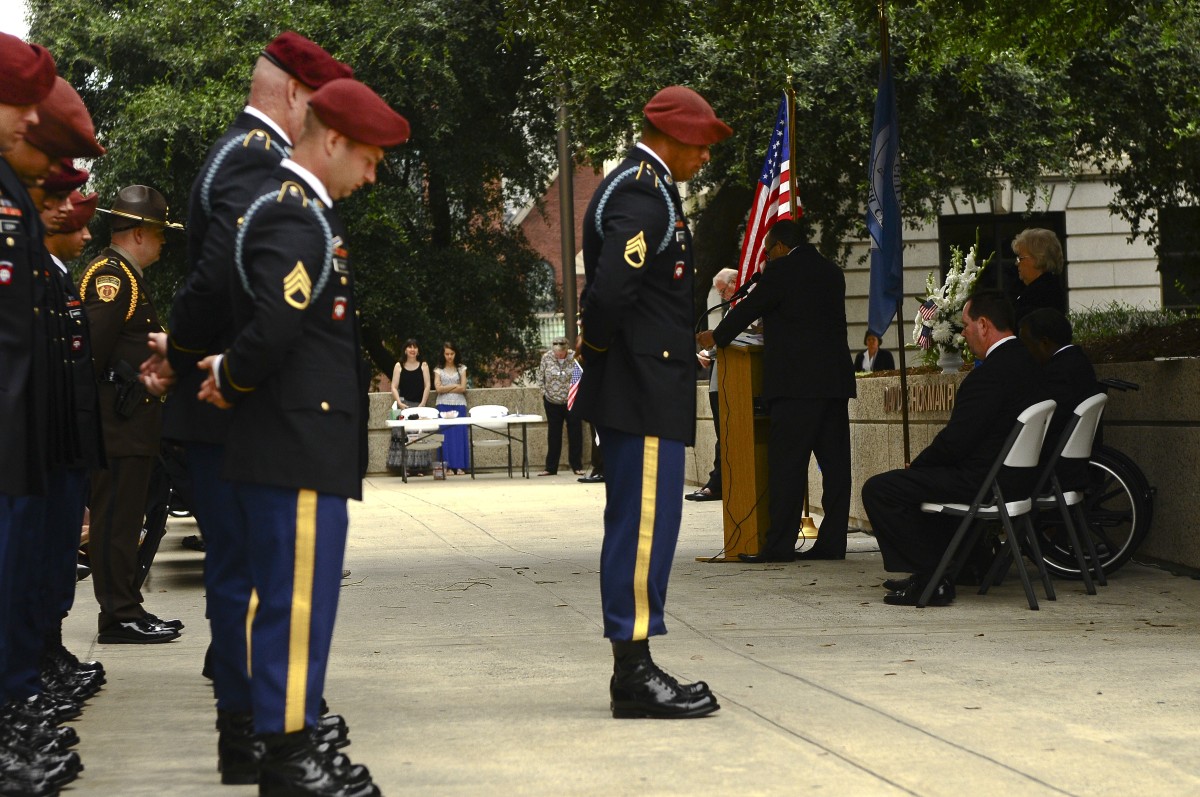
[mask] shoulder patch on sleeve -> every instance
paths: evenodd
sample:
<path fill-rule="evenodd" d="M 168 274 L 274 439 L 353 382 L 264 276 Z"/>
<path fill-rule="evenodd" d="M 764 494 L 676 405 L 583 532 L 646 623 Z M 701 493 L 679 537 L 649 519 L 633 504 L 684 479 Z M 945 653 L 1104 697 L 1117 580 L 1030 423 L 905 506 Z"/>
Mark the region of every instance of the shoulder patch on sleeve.
<path fill-rule="evenodd" d="M 303 310 L 307 308 L 311 300 L 312 292 L 312 283 L 302 261 L 297 261 L 296 265 L 283 280 L 283 293 L 285 301 L 292 307 L 298 310 Z"/>
<path fill-rule="evenodd" d="M 640 268 L 644 265 L 647 248 L 643 231 L 639 231 L 636 235 L 628 240 L 625 245 L 624 258 L 627 263 L 634 268 Z"/>
<path fill-rule="evenodd" d="M 119 278 L 110 274 L 105 274 L 95 278 L 94 282 L 98 298 L 104 302 L 111 302 L 115 300 L 120 289 L 121 282 Z"/>

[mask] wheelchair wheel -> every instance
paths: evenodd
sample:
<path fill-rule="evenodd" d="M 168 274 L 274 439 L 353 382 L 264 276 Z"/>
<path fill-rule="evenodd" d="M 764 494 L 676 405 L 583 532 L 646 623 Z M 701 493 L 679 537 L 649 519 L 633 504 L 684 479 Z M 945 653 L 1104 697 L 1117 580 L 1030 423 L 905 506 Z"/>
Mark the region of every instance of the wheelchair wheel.
<path fill-rule="evenodd" d="M 168 513 L 171 517 L 178 518 L 186 518 L 191 517 L 191 511 L 183 501 L 181 496 L 171 487 L 169 494 L 168 509 Z"/>
<path fill-rule="evenodd" d="M 1107 446 L 1099 446 L 1093 452 L 1089 465 L 1089 484 L 1085 491 L 1083 510 L 1087 521 L 1087 533 L 1091 534 L 1105 574 L 1112 574 L 1127 562 L 1148 533 L 1153 516 L 1153 491 L 1140 469 L 1129 457 Z M 1078 579 L 1081 575 L 1060 517 L 1057 511 L 1040 513 L 1038 523 L 1044 562 L 1055 576 Z"/>

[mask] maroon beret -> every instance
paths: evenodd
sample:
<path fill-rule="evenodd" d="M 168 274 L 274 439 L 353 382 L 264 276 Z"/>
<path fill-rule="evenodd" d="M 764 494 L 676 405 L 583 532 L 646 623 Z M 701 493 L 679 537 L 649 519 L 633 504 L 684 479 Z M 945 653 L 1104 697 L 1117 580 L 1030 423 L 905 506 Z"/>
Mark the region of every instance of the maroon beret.
<path fill-rule="evenodd" d="M 310 40 L 292 31 L 286 31 L 274 39 L 264 50 L 263 55 L 282 70 L 312 89 L 317 89 L 332 80 L 353 77 L 353 71 L 351 67 L 334 59 L 329 53 Z"/>
<path fill-rule="evenodd" d="M 330 82 L 315 92 L 309 101 L 309 105 L 323 123 L 351 139 L 365 144 L 383 147 L 391 147 L 409 140 L 410 126 L 405 118 L 393 110 L 371 89 L 361 82 L 351 79 L 339 79 Z"/>
<path fill-rule="evenodd" d="M 78 93 L 62 77 L 56 77 L 52 91 L 37 107 L 39 122 L 26 130 L 25 139 L 29 144 L 50 155 L 58 157 L 95 157 L 105 154 L 105 149 L 97 143 L 91 117 Z"/>
<path fill-rule="evenodd" d="M 48 51 L 39 45 L 30 44 L 10 34 L 0 33 L 0 103 L 17 106 L 35 105 L 43 100 L 53 88 L 56 71 L 54 60 Z"/>
<path fill-rule="evenodd" d="M 72 204 L 72 210 L 63 223 L 59 226 L 58 233 L 63 234 L 76 232 L 88 224 L 96 212 L 98 204 L 98 194 L 94 193 L 86 197 L 74 190 L 69 197 Z"/>
<path fill-rule="evenodd" d="M 69 192 L 80 187 L 85 184 L 89 176 L 89 172 L 85 169 L 75 169 L 72 158 L 63 158 L 45 179 L 40 187 L 47 193 L 57 194 Z"/>
<path fill-rule="evenodd" d="M 697 92 L 682 86 L 669 86 L 659 91 L 643 108 L 645 118 L 659 130 L 685 144 L 701 146 L 711 145 L 732 135 L 732 129 L 717 117 L 708 102 Z"/>

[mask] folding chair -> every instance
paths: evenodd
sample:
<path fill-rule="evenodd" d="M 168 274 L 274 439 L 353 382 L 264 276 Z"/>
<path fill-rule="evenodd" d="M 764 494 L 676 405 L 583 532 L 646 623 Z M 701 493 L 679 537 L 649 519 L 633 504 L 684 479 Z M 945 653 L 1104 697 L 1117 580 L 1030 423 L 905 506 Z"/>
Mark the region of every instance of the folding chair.
<path fill-rule="evenodd" d="M 1055 401 L 1047 400 L 1033 405 L 1022 412 L 971 504 L 941 503 L 921 503 L 921 511 L 930 513 L 962 518 L 940 562 L 917 602 L 918 607 L 925 607 L 942 578 L 947 575 L 952 561 L 977 520 L 1000 520 L 1008 537 L 1000 555 L 1006 554 L 1005 548 L 1013 548 L 1016 552 L 1017 567 L 1031 610 L 1039 609 L 1028 574 L 1020 562 L 1020 547 L 1012 518 L 1021 518 L 1020 525 L 1042 578 L 1047 598 L 1054 601 L 1054 591 L 1049 574 L 1045 567 L 1029 517 L 1033 504 L 1031 497 L 1005 501 L 998 479 L 1002 467 L 1017 468 L 1033 468 L 1037 466 L 1046 431 L 1056 405 Z M 970 551 L 979 535 L 979 531 L 970 536 L 971 544 L 962 550 Z M 958 562 L 950 576 L 955 576 L 963 563 Z M 986 592 L 986 581 L 980 593 Z"/>
<path fill-rule="evenodd" d="M 1084 550 L 1094 569 L 1095 582 L 1106 587 L 1107 581 L 1083 511 L 1084 493 L 1081 489 L 1064 492 L 1057 473 L 1057 466 L 1062 459 L 1089 461 L 1097 428 L 1107 401 L 1107 395 L 1097 394 L 1086 399 L 1076 407 L 1042 472 L 1033 491 L 1036 508 L 1040 510 L 1059 510 L 1088 594 L 1096 594 L 1092 573 L 1084 557 Z"/>
<path fill-rule="evenodd" d="M 436 452 L 436 459 L 442 460 L 441 450 L 444 442 L 444 435 L 439 432 L 423 432 L 409 433 L 406 429 L 402 431 L 406 438 L 401 453 L 401 469 L 403 481 L 407 484 L 408 472 L 408 453 L 416 451 L 429 451 Z M 439 413 L 436 407 L 422 407 L 409 408 L 399 412 L 407 419 L 411 419 L 415 415 L 418 420 L 435 420 L 439 418 Z M 394 401 L 393 409 L 398 408 Z"/>
<path fill-rule="evenodd" d="M 479 405 L 468 410 L 469 416 L 474 419 L 469 427 L 470 451 L 470 469 L 472 478 L 475 478 L 475 447 L 496 448 L 507 446 L 508 466 L 508 475 L 512 479 L 512 436 L 509 431 L 507 422 L 499 421 L 490 425 L 486 419 L 493 418 L 501 418 L 509 414 L 507 407 L 500 405 Z M 491 434 L 480 439 L 476 439 L 475 432 L 476 427 Z"/>

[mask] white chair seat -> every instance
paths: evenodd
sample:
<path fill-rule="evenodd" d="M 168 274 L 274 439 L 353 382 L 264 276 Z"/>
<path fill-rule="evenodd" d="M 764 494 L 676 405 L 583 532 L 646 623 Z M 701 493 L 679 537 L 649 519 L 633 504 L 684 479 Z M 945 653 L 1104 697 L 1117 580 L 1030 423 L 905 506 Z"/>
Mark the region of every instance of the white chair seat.
<path fill-rule="evenodd" d="M 1064 502 L 1067 506 L 1074 506 L 1080 503 L 1084 500 L 1084 494 L 1079 491 L 1068 491 L 1063 494 Z M 1037 507 L 1040 509 L 1054 509 L 1058 504 L 1057 500 L 1054 495 L 1040 496 L 1037 500 Z"/>
<path fill-rule="evenodd" d="M 950 503 L 952 504 L 921 503 L 921 511 L 934 514 L 946 514 L 960 516 L 964 516 L 970 513 L 970 506 L 966 504 Z M 1032 499 L 1023 499 L 1018 501 L 1006 502 L 1004 505 L 1009 516 L 1016 517 L 1030 511 L 1032 507 Z M 977 508 L 976 516 L 981 519 L 990 520 L 999 518 L 999 513 L 997 505 L 985 505 Z"/>

